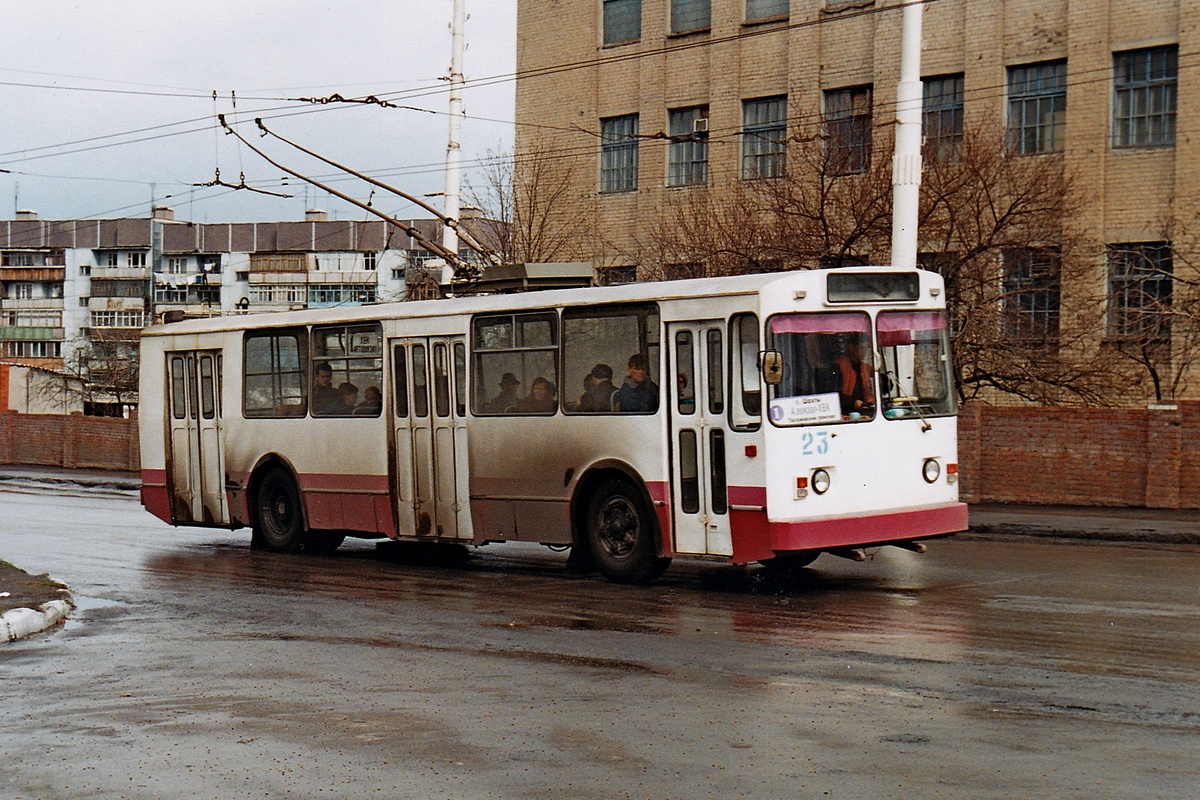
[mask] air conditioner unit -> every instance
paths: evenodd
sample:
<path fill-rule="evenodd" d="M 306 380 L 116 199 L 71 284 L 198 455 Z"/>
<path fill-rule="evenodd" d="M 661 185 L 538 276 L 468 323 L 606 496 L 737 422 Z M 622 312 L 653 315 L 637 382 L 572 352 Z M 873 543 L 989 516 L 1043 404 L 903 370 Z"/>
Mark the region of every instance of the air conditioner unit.
<path fill-rule="evenodd" d="M 693 122 L 693 133 L 706 133 L 709 129 L 709 122 L 707 118 L 696 118 Z"/>

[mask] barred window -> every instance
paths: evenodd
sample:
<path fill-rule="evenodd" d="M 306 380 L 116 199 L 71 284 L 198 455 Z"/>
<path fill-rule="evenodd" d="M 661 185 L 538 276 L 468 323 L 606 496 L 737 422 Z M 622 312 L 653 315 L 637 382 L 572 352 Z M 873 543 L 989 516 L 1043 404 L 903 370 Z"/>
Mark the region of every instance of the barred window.
<path fill-rule="evenodd" d="M 601 193 L 609 193 L 633 191 L 637 189 L 638 157 L 638 114 L 601 119 L 600 188 Z"/>
<path fill-rule="evenodd" d="M 671 0 L 671 33 L 676 34 L 710 29 L 711 23 L 711 0 Z"/>
<path fill-rule="evenodd" d="M 603 0 L 603 44 L 608 45 L 618 44 L 636 41 L 640 38 L 641 18 L 641 0 Z"/>
<path fill-rule="evenodd" d="M 1114 102 L 1113 147 L 1118 148 L 1162 146 L 1175 144 L 1178 71 L 1178 53 L 1176 45 L 1114 54 Z"/>
<path fill-rule="evenodd" d="M 783 177 L 785 171 L 787 124 L 786 114 L 787 96 L 776 96 L 743 101 L 742 157 L 742 179 L 750 179 Z"/>
<path fill-rule="evenodd" d="M 850 174 L 866 172 L 870 162 L 872 143 L 872 90 L 870 86 L 861 86 L 825 92 L 825 126 L 828 137 L 827 144 L 827 154 L 831 168 L 838 174 Z"/>
<path fill-rule="evenodd" d="M 928 157 L 943 161 L 956 161 L 959 156 L 963 137 L 964 89 L 964 75 L 960 74 L 937 76 L 923 79 L 923 127 L 925 152 Z"/>
<path fill-rule="evenodd" d="M 1067 98 L 1067 61 L 1059 60 L 1009 68 L 1008 83 L 1009 94 L 1008 109 L 1008 126 L 1010 146 L 1021 155 L 1063 151 L 1065 136 L 1065 118 Z"/>
<path fill-rule="evenodd" d="M 705 185 L 708 180 L 708 108 L 704 106 L 669 111 L 668 186 L 675 187 L 682 186 Z"/>
<path fill-rule="evenodd" d="M 1019 248 L 1005 252 L 1003 256 L 1003 323 L 1005 335 L 1010 339 L 1031 340 L 1050 340 L 1058 338 L 1061 282 L 1059 253 L 1050 249 Z"/>
<path fill-rule="evenodd" d="M 1109 305 L 1108 322 L 1110 335 L 1123 338 L 1164 339 L 1170 337 L 1170 313 L 1172 305 L 1172 291 L 1173 265 L 1170 244 L 1165 242 L 1109 244 Z"/>

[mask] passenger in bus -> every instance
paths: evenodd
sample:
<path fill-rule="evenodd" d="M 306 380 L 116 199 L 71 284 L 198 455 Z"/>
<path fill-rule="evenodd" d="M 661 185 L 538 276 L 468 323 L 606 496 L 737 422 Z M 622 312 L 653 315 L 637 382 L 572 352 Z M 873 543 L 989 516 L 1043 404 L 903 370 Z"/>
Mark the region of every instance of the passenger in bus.
<path fill-rule="evenodd" d="M 364 401 L 355 408 L 354 414 L 358 416 L 376 416 L 381 412 L 382 406 L 382 394 L 380 389 L 375 386 L 368 386 L 364 391 Z"/>
<path fill-rule="evenodd" d="M 500 384 L 500 393 L 484 405 L 483 409 L 485 413 L 504 413 L 513 408 L 520 400 L 517 394 L 517 388 L 521 383 L 512 372 L 504 372 Z"/>
<path fill-rule="evenodd" d="M 870 363 L 863 359 L 863 341 L 857 336 L 847 342 L 845 352 L 835 361 L 840 377 L 838 391 L 843 415 L 868 411 L 875 405 L 873 381 L 873 370 Z"/>
<path fill-rule="evenodd" d="M 530 394 L 512 407 L 511 411 L 518 413 L 549 413 L 555 411 L 557 407 L 557 389 L 554 383 L 543 377 L 538 377 L 533 381 Z"/>
<path fill-rule="evenodd" d="M 592 370 L 584 380 L 586 389 L 579 401 L 578 410 L 582 412 L 595 413 L 613 411 L 614 395 L 619 391 L 612 381 L 613 374 L 612 369 L 608 364 L 599 363 L 594 366 Z"/>
<path fill-rule="evenodd" d="M 338 392 L 332 385 L 333 370 L 329 362 L 322 362 L 316 365 L 314 372 L 314 380 L 311 395 L 311 406 L 313 414 L 317 415 L 338 413 L 340 409 L 340 400 Z"/>
<path fill-rule="evenodd" d="M 354 414 L 358 404 L 358 387 L 352 383 L 348 382 L 343 382 L 339 386 L 337 391 L 339 400 L 337 408 L 333 413 L 339 415 L 350 415 Z"/>
<path fill-rule="evenodd" d="M 627 365 L 627 379 L 619 390 L 615 400 L 617 410 L 624 413 L 652 413 L 657 411 L 659 400 L 659 388 L 650 378 L 647 359 L 642 353 L 636 353 L 629 358 Z"/>
<path fill-rule="evenodd" d="M 680 413 L 689 414 L 695 412 L 695 399 L 694 392 L 690 387 L 690 383 L 687 373 L 679 371 L 677 379 L 677 384 L 679 403 L 679 409 Z"/>

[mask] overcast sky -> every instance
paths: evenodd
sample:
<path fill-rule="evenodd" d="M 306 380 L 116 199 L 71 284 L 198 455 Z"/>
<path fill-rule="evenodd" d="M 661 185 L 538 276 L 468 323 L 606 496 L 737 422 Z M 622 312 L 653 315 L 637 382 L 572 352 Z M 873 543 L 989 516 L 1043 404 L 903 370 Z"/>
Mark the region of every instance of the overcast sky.
<path fill-rule="evenodd" d="M 452 0 L 373 0 L 333 2 L 310 0 L 89 0 L 85 2 L 28 1 L 7 3 L 0 33 L 0 170 L 0 219 L 12 218 L 17 208 L 35 210 L 42 219 L 146 216 L 152 201 L 174 207 L 177 219 L 224 221 L 302 219 L 306 206 L 326 209 L 331 217 L 363 219 L 366 213 L 292 178 L 283 186 L 281 172 L 216 127 L 215 113 L 223 112 L 251 137 L 254 117 L 261 115 L 274 132 L 413 194 L 441 191 L 448 129 L 448 75 Z M 462 136 L 465 176 L 489 153 L 511 148 L 516 0 L 467 0 L 465 73 L 469 84 Z M 368 190 L 282 144 L 251 138 L 282 163 L 312 175 L 336 179 L 336 188 L 366 201 Z M 358 98 L 369 95 L 427 111 L 344 104 L 314 105 L 292 99 L 333 95 Z M 193 187 L 213 180 L 218 167 L 223 181 L 262 189 L 295 195 L 289 199 L 219 187 Z M 376 196 L 372 204 L 405 217 L 426 215 L 398 198 Z"/>

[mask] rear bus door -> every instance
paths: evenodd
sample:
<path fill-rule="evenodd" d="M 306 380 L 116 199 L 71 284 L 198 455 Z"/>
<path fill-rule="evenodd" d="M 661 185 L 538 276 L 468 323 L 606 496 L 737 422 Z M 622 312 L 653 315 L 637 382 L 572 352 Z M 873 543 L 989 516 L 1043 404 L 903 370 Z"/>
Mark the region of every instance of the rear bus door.
<path fill-rule="evenodd" d="M 221 379 L 222 357 L 218 351 L 168 352 L 169 402 L 170 476 L 172 517 L 177 522 L 223 524 L 228 522 L 227 500 L 224 489 L 224 465 L 222 437 Z"/>
<path fill-rule="evenodd" d="M 726 483 L 726 426 L 724 377 L 725 367 L 724 326 L 719 320 L 668 324 L 671 374 L 664 379 L 670 381 L 671 457 L 672 504 L 675 527 L 675 551 L 683 553 L 732 554 Z"/>

